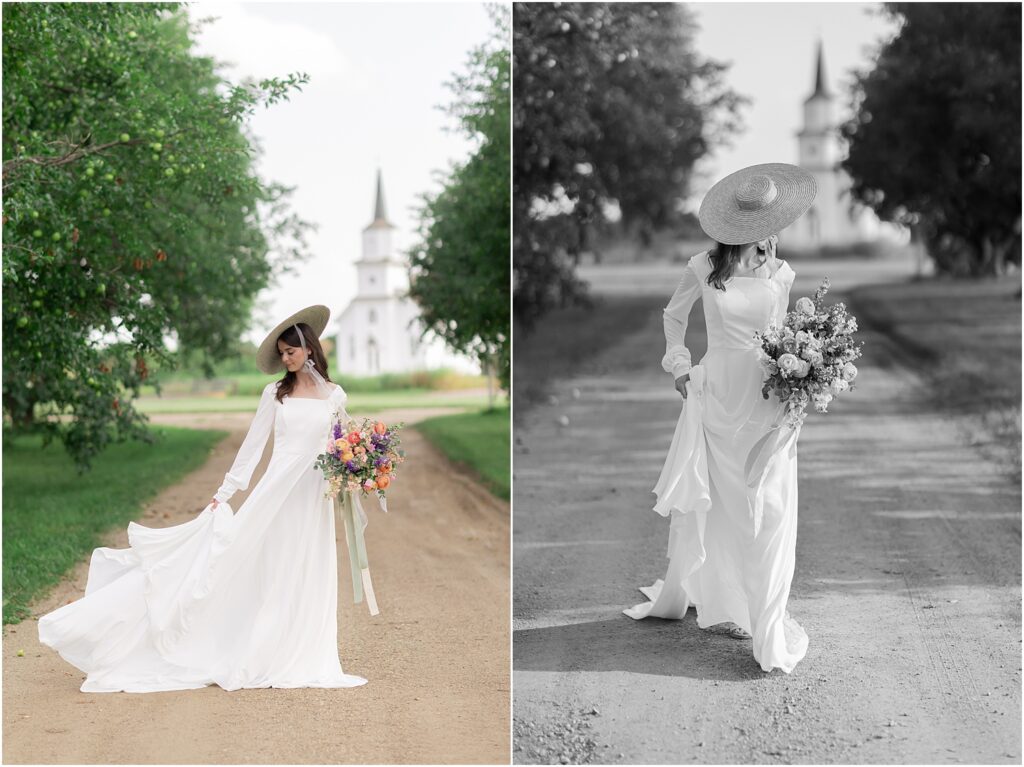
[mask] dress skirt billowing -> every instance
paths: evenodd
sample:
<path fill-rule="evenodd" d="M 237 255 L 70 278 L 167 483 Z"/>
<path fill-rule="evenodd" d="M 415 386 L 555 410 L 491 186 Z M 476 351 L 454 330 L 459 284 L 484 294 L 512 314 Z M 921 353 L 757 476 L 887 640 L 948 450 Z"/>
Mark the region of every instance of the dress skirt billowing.
<path fill-rule="evenodd" d="M 272 424 L 276 427 L 275 450 L 266 472 L 235 515 L 227 501 L 208 507 L 188 522 L 163 529 L 129 523 L 127 549 L 97 548 L 92 554 L 85 596 L 40 618 L 38 626 L 40 640 L 87 674 L 82 692 L 142 692 L 189 689 L 216 684 L 227 690 L 264 687 L 352 687 L 367 680 L 343 673 L 337 647 L 337 561 L 334 516 L 323 476 L 312 464 L 326 442 L 331 402 L 286 398 L 283 404 L 264 396 L 265 416 L 258 416 L 235 465 L 255 466 Z"/>
<path fill-rule="evenodd" d="M 807 634 L 785 611 L 794 572 L 797 525 L 797 433 L 777 426 L 782 409 L 776 397 L 764 400 L 761 393 L 763 374 L 753 348 L 729 347 L 727 334 L 714 333 L 714 312 L 709 318 L 709 350 L 699 365 L 689 369 L 688 392 L 655 493 L 655 512 L 671 516 L 668 552 L 669 566 L 664 578 L 641 590 L 651 601 L 623 611 L 632 618 L 657 617 L 681 620 L 691 604 L 696 606 L 698 626 L 703 628 L 725 622 L 735 623 L 753 635 L 753 655 L 765 672 L 777 667 L 789 673 L 807 652 Z M 761 288 L 752 284 L 729 289 L 756 291 Z"/>

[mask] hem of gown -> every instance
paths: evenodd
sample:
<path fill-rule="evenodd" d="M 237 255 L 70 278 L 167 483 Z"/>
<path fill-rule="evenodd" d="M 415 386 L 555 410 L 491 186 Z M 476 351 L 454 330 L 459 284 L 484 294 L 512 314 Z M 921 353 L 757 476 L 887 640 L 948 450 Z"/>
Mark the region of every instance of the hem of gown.
<path fill-rule="evenodd" d="M 699 604 L 686 596 L 686 609 L 673 611 L 670 615 L 651 615 L 664 587 L 664 579 L 659 579 L 650 586 L 637 588 L 649 600 L 622 610 L 623 614 L 637 621 L 650 617 L 660 618 L 664 620 L 682 620 L 691 606 L 697 611 L 696 621 L 698 628 L 703 629 L 729 621 L 733 622 L 750 632 L 750 626 L 743 626 L 739 622 L 726 617 L 720 621 L 702 621 Z M 764 663 L 756 657 L 761 653 L 754 652 L 754 658 L 763 672 L 768 673 L 777 668 L 784 673 L 791 674 L 806 654 L 809 644 L 809 639 L 803 627 L 786 612 L 782 620 L 782 629 L 784 633 L 788 630 L 794 638 L 793 649 L 787 648 L 788 659 L 784 661 Z"/>
<path fill-rule="evenodd" d="M 243 689 L 299 689 L 306 688 L 329 689 L 348 689 L 368 684 L 368 679 L 354 675 L 344 674 L 341 679 L 308 682 L 300 681 L 275 681 L 252 684 L 245 684 L 232 686 L 221 684 L 215 681 L 197 682 L 170 682 L 148 686 L 122 685 L 104 686 L 100 684 L 90 685 L 89 680 L 85 680 L 80 688 L 80 692 L 101 694 L 122 692 L 132 694 L 142 694 L 152 692 L 165 692 L 201 689 L 211 686 L 220 687 L 223 691 L 231 692 Z"/>

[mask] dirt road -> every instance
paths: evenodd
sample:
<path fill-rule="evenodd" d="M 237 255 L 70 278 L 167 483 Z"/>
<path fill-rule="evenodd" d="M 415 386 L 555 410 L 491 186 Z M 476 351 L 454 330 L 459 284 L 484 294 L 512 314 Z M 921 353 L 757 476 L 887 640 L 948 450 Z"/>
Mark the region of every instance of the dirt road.
<path fill-rule="evenodd" d="M 827 416 L 810 415 L 800 440 L 800 497 L 796 571 L 789 608 L 811 637 L 808 654 L 792 674 L 762 672 L 751 656 L 750 643 L 697 630 L 693 611 L 684 621 L 632 620 L 619 611 L 645 599 L 636 589 L 664 575 L 668 522 L 651 511 L 651 493 L 679 412 L 680 399 L 658 364 L 664 349 L 660 312 L 676 282 L 652 269 L 645 275 L 597 277 L 599 291 L 650 294 L 650 320 L 641 331 L 609 340 L 607 350 L 553 389 L 554 402 L 517 415 L 514 484 L 514 761 L 518 763 L 1021 763 L 1020 491 L 975 449 L 962 444 L 954 427 L 923 406 L 917 377 L 900 364 L 897 352 L 886 339 L 869 333 L 857 390 L 838 399 Z M 800 262 L 793 298 L 811 293 L 827 265 Z M 852 273 L 832 282 L 849 287 L 859 276 Z M 695 361 L 704 353 L 702 338 L 692 345 Z"/>
<path fill-rule="evenodd" d="M 371 618 L 364 604 L 353 605 L 347 564 L 340 562 L 339 652 L 345 671 L 367 677 L 370 684 L 350 690 L 270 689 L 226 692 L 216 686 L 194 691 L 143 694 L 85 694 L 78 691 L 84 675 L 38 642 L 36 620 L 27 620 L 5 632 L 3 647 L 3 762 L 9 763 L 508 763 L 509 750 L 509 508 L 460 472 L 413 430 L 408 430 L 402 442 L 410 457 L 390 494 L 388 515 L 368 505 L 367 547 L 381 614 Z M 161 493 L 146 509 L 141 524 L 164 526 L 183 522 L 204 508 L 234 457 L 252 414 L 154 417 L 153 421 L 231 430 L 209 461 L 179 484 Z M 34 610 L 39 615 L 83 593 L 88 565 L 84 563 Z M 387 413 L 386 420 L 411 422 L 440 411 Z M 119 530 L 104 545 L 127 546 L 126 534 Z M 270 452 L 269 446 L 255 477 L 261 476 Z M 239 492 L 231 501 L 238 508 L 246 494 Z"/>

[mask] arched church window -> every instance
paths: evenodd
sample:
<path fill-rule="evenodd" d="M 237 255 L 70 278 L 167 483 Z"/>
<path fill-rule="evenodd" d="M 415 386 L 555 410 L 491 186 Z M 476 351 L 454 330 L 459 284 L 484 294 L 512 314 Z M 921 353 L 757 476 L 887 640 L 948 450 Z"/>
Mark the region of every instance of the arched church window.
<path fill-rule="evenodd" d="M 807 213 L 810 236 L 811 241 L 816 244 L 819 244 L 821 240 L 820 221 L 820 217 L 818 212 L 815 207 L 812 206 Z"/>
<path fill-rule="evenodd" d="M 367 367 L 372 374 L 376 374 L 380 372 L 380 364 L 379 349 L 375 339 L 371 338 L 367 340 Z"/>
<path fill-rule="evenodd" d="M 377 317 L 376 310 L 370 307 L 368 314 L 368 322 L 372 324 L 376 323 Z"/>
<path fill-rule="evenodd" d="M 356 343 L 354 335 L 350 335 L 350 359 L 355 361 L 356 355 Z"/>

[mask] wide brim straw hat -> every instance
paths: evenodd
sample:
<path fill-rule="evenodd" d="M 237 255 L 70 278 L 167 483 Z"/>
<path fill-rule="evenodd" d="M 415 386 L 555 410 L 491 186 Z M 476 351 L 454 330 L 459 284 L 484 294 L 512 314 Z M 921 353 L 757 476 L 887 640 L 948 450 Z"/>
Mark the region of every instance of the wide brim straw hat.
<path fill-rule="evenodd" d="M 296 312 L 278 324 L 275 328 L 270 331 L 259 347 L 256 356 L 257 367 L 263 372 L 269 374 L 278 372 L 285 369 L 285 365 L 281 360 L 277 345 L 277 340 L 284 331 L 293 324 L 304 323 L 309 325 L 319 338 L 327 326 L 330 316 L 330 309 L 323 305 L 312 305 Z"/>
<path fill-rule="evenodd" d="M 701 203 L 698 215 L 701 227 L 706 234 L 722 244 L 746 244 L 760 241 L 772 234 L 776 234 L 799 218 L 811 205 L 817 193 L 817 183 L 810 173 L 797 166 L 784 163 L 767 163 L 747 167 L 733 173 L 718 181 L 708 192 Z"/>

